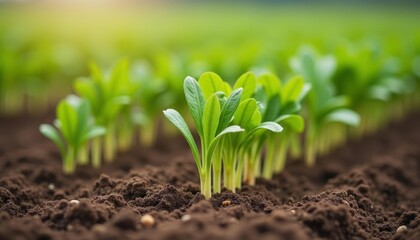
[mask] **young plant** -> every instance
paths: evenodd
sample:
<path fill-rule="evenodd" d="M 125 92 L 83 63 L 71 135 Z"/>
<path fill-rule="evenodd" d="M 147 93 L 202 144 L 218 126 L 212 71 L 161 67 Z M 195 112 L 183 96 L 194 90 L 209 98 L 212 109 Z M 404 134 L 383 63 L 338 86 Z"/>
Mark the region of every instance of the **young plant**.
<path fill-rule="evenodd" d="M 311 84 L 312 89 L 308 94 L 306 101 L 307 125 L 305 135 L 305 161 L 308 166 L 313 166 L 315 162 L 315 158 L 319 151 L 321 146 L 328 148 L 332 142 L 326 140 L 333 139 L 342 139 L 346 137 L 346 133 L 345 129 L 341 131 L 331 131 L 329 135 L 323 134 L 326 128 L 333 123 L 338 123 L 341 125 L 357 126 L 360 120 L 358 114 L 348 108 L 349 100 L 346 96 L 337 96 L 333 85 L 331 79 L 335 69 L 335 62 L 334 58 L 329 56 L 320 58 L 309 48 L 302 48 L 296 57 L 291 59 L 290 63 L 293 70 L 297 73 L 301 74 L 306 81 Z"/>
<path fill-rule="evenodd" d="M 266 154 L 263 171 L 262 173 L 264 178 L 271 179 L 273 173 L 277 173 L 282 171 L 285 165 L 287 153 L 292 142 L 292 140 L 298 139 L 297 135 L 303 131 L 304 123 L 302 116 L 298 115 L 301 109 L 301 102 L 310 89 L 310 85 L 304 81 L 301 77 L 296 77 L 291 79 L 282 85 L 279 79 L 274 74 L 264 74 L 257 78 L 260 86 L 255 97 L 262 105 L 263 121 L 273 121 L 279 124 L 283 127 L 283 132 L 280 134 L 270 134 L 267 136 L 269 139 L 266 145 Z"/>
<path fill-rule="evenodd" d="M 77 163 L 76 159 L 81 164 L 86 164 L 88 159 L 87 155 L 88 141 L 98 137 L 104 135 L 106 131 L 105 128 L 96 125 L 90 117 L 89 105 L 87 101 L 76 96 L 71 95 L 59 103 L 57 107 L 57 118 L 54 124 L 56 128 L 48 124 L 44 124 L 40 125 L 39 129 L 41 133 L 57 145 L 63 160 L 63 171 L 66 173 L 73 173 Z"/>
<path fill-rule="evenodd" d="M 236 109 L 242 93 L 242 88 L 238 89 L 231 93 L 229 98 L 221 104 L 218 91 L 209 95 L 211 86 L 210 85 L 202 89 L 197 81 L 191 77 L 187 77 L 184 82 L 184 91 L 186 100 L 198 134 L 200 138 L 201 150 L 201 154 L 199 153 L 197 145 L 185 121 L 177 111 L 172 109 L 168 109 L 163 112 L 165 116 L 173 125 L 179 129 L 189 144 L 199 172 L 202 193 L 207 199 L 211 197 L 212 191 L 211 187 L 212 183 L 211 172 L 214 155 L 220 155 L 215 153 L 224 135 L 232 133 L 236 133 L 244 131 L 240 126 L 236 125 L 228 126 Z"/>
<path fill-rule="evenodd" d="M 104 75 L 97 65 L 91 65 L 91 78 L 81 78 L 77 79 L 74 85 L 75 91 L 83 98 L 87 100 L 90 106 L 97 125 L 105 126 L 107 130 L 106 135 L 100 138 L 99 137 L 93 140 L 92 145 L 92 150 L 93 166 L 98 167 L 101 165 L 102 153 L 104 150 L 105 160 L 109 162 L 114 159 L 117 148 L 117 128 L 116 130 L 117 121 L 124 107 L 131 103 L 131 99 L 127 92 L 127 86 L 129 86 L 128 69 L 128 64 L 126 60 L 120 60 L 113 68 L 110 75 Z"/>

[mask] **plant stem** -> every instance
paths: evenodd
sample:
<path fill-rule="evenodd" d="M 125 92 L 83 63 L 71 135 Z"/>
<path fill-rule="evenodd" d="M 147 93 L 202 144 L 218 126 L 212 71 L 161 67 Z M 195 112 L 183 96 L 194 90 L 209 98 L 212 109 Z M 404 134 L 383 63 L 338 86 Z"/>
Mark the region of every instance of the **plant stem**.
<path fill-rule="evenodd" d="M 235 192 L 235 173 L 234 168 L 230 167 L 225 167 L 224 170 L 224 185 L 225 187 L 233 192 Z"/>
<path fill-rule="evenodd" d="M 205 199 L 210 199 L 211 197 L 211 176 L 211 168 L 204 170 L 204 173 L 200 174 L 201 188 L 201 193 L 204 195 Z"/>
<path fill-rule="evenodd" d="M 243 153 L 239 154 L 238 153 L 239 158 L 237 167 L 236 171 L 234 168 L 235 174 L 236 188 L 241 189 L 242 185 L 242 177 L 244 173 L 245 169 L 244 166 L 246 167 L 247 164 L 245 163 L 247 162 L 246 158 L 246 154 L 241 154 Z"/>
<path fill-rule="evenodd" d="M 213 189 L 214 193 L 220 193 L 221 191 L 221 181 L 222 161 L 220 157 L 221 156 L 216 156 L 213 160 Z M 218 152 L 220 151 L 215 151 Z"/>
<path fill-rule="evenodd" d="M 264 163 L 263 170 L 263 177 L 266 179 L 271 179 L 273 174 L 273 168 L 274 160 L 276 156 L 276 150 L 275 152 L 276 142 L 277 142 L 275 138 L 273 136 L 269 141 L 267 145 L 266 151 L 267 151 Z"/>
<path fill-rule="evenodd" d="M 152 122 L 151 122 L 145 126 L 141 128 L 140 139 L 141 144 L 142 144 L 147 147 L 149 147 L 153 145 L 155 141 L 156 136 L 156 124 Z"/>
<path fill-rule="evenodd" d="M 279 142 L 279 149 L 277 154 L 276 157 L 274 165 L 274 171 L 275 173 L 279 173 L 283 171 L 285 167 L 286 161 L 287 151 L 289 144 L 289 142 L 285 139 L 284 139 Z"/>
<path fill-rule="evenodd" d="M 78 158 L 78 163 L 82 165 L 86 165 L 88 162 L 88 143 L 87 143 L 83 145 L 78 149 L 78 154 L 77 152 Z"/>
<path fill-rule="evenodd" d="M 312 167 L 315 163 L 316 153 L 316 149 L 315 134 L 312 132 L 308 132 L 306 138 L 307 136 L 305 144 L 306 144 L 305 160 L 306 164 L 308 167 Z M 309 128 L 308 131 L 310 130 Z"/>
<path fill-rule="evenodd" d="M 106 162 L 111 162 L 114 160 L 115 156 L 115 150 L 116 152 L 115 143 L 115 127 L 114 123 L 110 123 L 109 125 L 108 123 L 107 131 L 104 137 L 104 142 L 105 150 L 104 148 L 105 154 L 105 158 Z"/>
<path fill-rule="evenodd" d="M 291 134 L 290 137 L 290 152 L 292 159 L 296 159 L 301 157 L 302 155 L 301 142 L 299 138 L 301 136 L 298 134 Z"/>
<path fill-rule="evenodd" d="M 118 137 L 118 146 L 119 150 L 123 151 L 127 151 L 132 145 L 133 136 L 132 131 L 133 133 L 133 128 L 131 124 L 128 121 L 130 120 L 125 120 L 121 123 L 121 127 L 119 128 Z"/>
<path fill-rule="evenodd" d="M 74 160 L 75 156 L 75 152 L 73 147 L 72 146 L 68 146 L 68 147 L 64 161 L 63 166 L 63 172 L 66 174 L 70 174 L 74 172 L 75 168 L 75 162 Z"/>
<path fill-rule="evenodd" d="M 97 137 L 92 140 L 92 147 L 91 151 L 92 155 L 92 164 L 94 168 L 99 168 L 101 165 L 101 142 L 102 138 L 101 137 Z"/>

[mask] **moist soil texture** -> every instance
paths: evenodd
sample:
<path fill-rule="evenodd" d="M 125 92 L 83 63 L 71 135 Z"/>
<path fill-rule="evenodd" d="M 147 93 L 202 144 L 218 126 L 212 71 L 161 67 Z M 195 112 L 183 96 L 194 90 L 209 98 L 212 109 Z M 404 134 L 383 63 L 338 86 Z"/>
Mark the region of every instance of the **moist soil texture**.
<path fill-rule="evenodd" d="M 74 175 L 64 175 L 61 171 L 61 161 L 57 149 L 38 132 L 38 125 L 43 122 L 51 122 L 51 117 L 0 117 L 0 239 L 193 239 L 420 239 L 420 113 L 390 124 L 375 134 L 351 141 L 326 156 L 319 158 L 315 167 L 307 168 L 300 160 L 290 161 L 284 172 L 275 176 L 273 180 L 258 179 L 255 186 L 245 186 L 237 194 L 225 190 L 206 201 L 199 191 L 199 179 L 192 156 L 185 141 L 179 136 L 162 138 L 152 147 L 136 146 L 129 152 L 119 154 L 117 160 L 98 170 L 88 166 L 79 167 Z"/>

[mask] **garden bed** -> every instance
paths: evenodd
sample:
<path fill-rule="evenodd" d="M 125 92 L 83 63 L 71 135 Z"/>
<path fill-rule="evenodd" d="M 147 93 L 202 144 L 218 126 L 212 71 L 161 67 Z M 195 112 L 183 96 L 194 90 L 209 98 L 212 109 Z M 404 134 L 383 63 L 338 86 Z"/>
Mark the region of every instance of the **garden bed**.
<path fill-rule="evenodd" d="M 225 191 L 221 194 L 216 194 L 208 201 L 201 195 L 198 176 L 193 158 L 186 142 L 181 136 L 170 139 L 162 139 L 151 149 L 138 147 L 127 153 L 121 154 L 115 162 L 97 170 L 90 167 L 79 167 L 75 175 L 65 176 L 61 171 L 61 160 L 56 148 L 38 132 L 38 125 L 43 122 L 50 122 L 52 117 L 28 118 L 0 118 L 0 239 L 232 239 L 420 239 L 420 127 L 420 114 L 413 114 L 403 121 L 392 124 L 376 134 L 350 143 L 327 156 L 320 158 L 315 167 L 307 169 L 301 161 L 290 162 L 284 172 L 270 181 L 258 179 L 255 187 L 246 186 L 237 194 Z M 155 224 L 149 227 L 140 220 L 146 213 L 154 217 Z"/>

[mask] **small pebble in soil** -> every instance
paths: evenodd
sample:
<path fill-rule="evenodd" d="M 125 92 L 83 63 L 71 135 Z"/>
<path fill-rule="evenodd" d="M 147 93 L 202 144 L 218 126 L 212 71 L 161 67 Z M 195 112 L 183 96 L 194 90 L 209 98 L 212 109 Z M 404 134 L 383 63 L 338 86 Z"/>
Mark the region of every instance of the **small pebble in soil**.
<path fill-rule="evenodd" d="M 52 191 L 55 189 L 55 185 L 51 183 L 48 185 L 48 189 Z"/>
<path fill-rule="evenodd" d="M 147 214 L 143 216 L 142 216 L 140 220 L 140 223 L 146 228 L 152 228 L 155 224 L 155 220 L 152 215 Z"/>
<path fill-rule="evenodd" d="M 69 224 L 69 226 L 68 224 L 66 228 L 67 230 L 68 231 L 72 231 L 74 229 L 73 225 Z"/>
<path fill-rule="evenodd" d="M 72 200 L 68 202 L 72 205 L 76 205 L 80 204 L 80 201 L 78 200 Z"/>
<path fill-rule="evenodd" d="M 399 233 L 404 233 L 408 231 L 407 227 L 405 225 L 401 225 L 403 226 L 398 227 L 396 232 Z"/>
<path fill-rule="evenodd" d="M 96 232 L 97 233 L 102 233 L 106 232 L 106 227 L 102 224 L 96 224 L 92 227 L 92 231 Z"/>
<path fill-rule="evenodd" d="M 232 205 L 231 204 L 231 200 L 226 200 L 222 202 L 222 206 L 225 207 Z"/>
<path fill-rule="evenodd" d="M 292 214 L 292 215 L 296 214 L 296 211 L 292 209 L 291 211 L 290 209 L 290 214 Z"/>
<path fill-rule="evenodd" d="M 187 214 L 183 216 L 182 215 L 181 221 L 185 222 L 191 220 L 191 215 Z"/>

